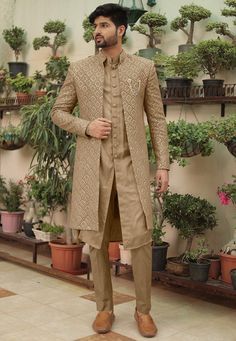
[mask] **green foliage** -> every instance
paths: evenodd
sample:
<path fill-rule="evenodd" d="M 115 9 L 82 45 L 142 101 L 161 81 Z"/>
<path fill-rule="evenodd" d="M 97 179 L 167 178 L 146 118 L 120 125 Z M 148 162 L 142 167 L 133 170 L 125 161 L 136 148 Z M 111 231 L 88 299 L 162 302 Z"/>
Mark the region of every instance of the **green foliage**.
<path fill-rule="evenodd" d="M 8 73 L 7 69 L 2 66 L 0 66 L 0 94 L 5 92 L 6 91 L 7 79 Z"/>
<path fill-rule="evenodd" d="M 201 263 L 203 260 L 204 258 L 202 257 L 208 253 L 208 247 L 205 239 L 200 239 L 198 242 L 197 247 L 189 251 L 185 252 L 185 254 L 183 260 L 190 263 Z"/>
<path fill-rule="evenodd" d="M 156 161 L 154 152 L 153 150 L 151 138 L 149 126 L 146 126 L 146 140 L 148 152 L 148 155 L 149 161 L 151 164 L 155 164 Z"/>
<path fill-rule="evenodd" d="M 218 193 L 220 192 L 225 194 L 229 200 L 231 200 L 233 204 L 236 204 L 236 177 L 234 174 L 233 176 L 233 182 L 231 183 L 226 183 L 222 185 L 222 186 L 218 188 Z"/>
<path fill-rule="evenodd" d="M 46 64 L 46 68 L 47 78 L 52 81 L 56 81 L 57 84 L 62 84 L 64 81 L 66 77 L 67 73 L 70 63 L 67 57 L 65 56 L 61 57 L 51 57 L 47 63 Z"/>
<path fill-rule="evenodd" d="M 135 25 L 131 27 L 132 32 L 133 31 L 137 31 L 142 34 L 148 37 L 149 39 L 148 47 L 154 48 L 159 42 L 160 44 L 160 37 L 163 32 L 164 32 L 160 27 L 164 26 L 167 24 L 167 20 L 166 16 L 158 13 L 150 12 L 146 12 L 148 13 L 143 14 L 140 19 L 140 24 Z"/>
<path fill-rule="evenodd" d="M 184 28 L 188 25 L 188 20 L 185 18 L 180 17 L 176 17 L 171 23 L 170 28 L 171 26 L 171 30 L 175 31 L 179 31 L 177 30 Z"/>
<path fill-rule="evenodd" d="M 188 194 L 183 195 L 181 194 L 167 192 L 163 197 L 163 214 L 165 219 L 174 227 L 179 230 L 180 236 L 185 239 L 191 239 L 196 236 L 203 234 L 207 229 L 213 229 L 217 224 L 215 216 L 216 208 L 205 199 Z"/>
<path fill-rule="evenodd" d="M 25 36 L 25 31 L 23 28 L 15 26 L 12 26 L 12 28 L 3 30 L 3 37 L 6 42 L 7 43 L 8 43 L 10 47 L 14 52 L 16 60 L 17 61 L 18 61 L 20 53 L 21 53 L 23 47 L 26 43 Z"/>
<path fill-rule="evenodd" d="M 89 17 L 85 17 L 85 18 L 82 23 L 82 26 L 84 30 L 83 39 L 84 37 L 85 42 L 87 42 L 87 43 L 93 40 L 93 37 L 94 27 L 90 22 L 88 18 Z"/>
<path fill-rule="evenodd" d="M 13 212 L 20 211 L 20 205 L 22 204 L 23 194 L 23 185 L 21 182 L 17 183 L 11 180 L 10 180 L 8 184 L 6 184 L 6 182 L 5 178 L 0 175 L 0 201 L 8 212 Z"/>
<path fill-rule="evenodd" d="M 45 74 L 44 76 L 41 72 L 41 71 L 36 70 L 33 76 L 33 80 L 35 81 L 37 89 L 39 90 L 43 90 L 47 88 L 47 78 Z"/>
<path fill-rule="evenodd" d="M 43 222 L 43 223 L 40 224 L 40 230 L 46 232 L 50 232 L 56 234 L 60 234 L 64 232 L 64 227 L 59 225 L 52 225 L 48 223 Z"/>
<path fill-rule="evenodd" d="M 18 144 L 21 140 L 22 142 L 22 137 L 21 126 L 14 126 L 10 124 L 9 126 L 3 127 L 0 128 L 0 144 L 5 143 L 14 144 Z"/>
<path fill-rule="evenodd" d="M 162 245 L 163 243 L 162 237 L 166 234 L 163 230 L 164 226 L 163 224 L 164 222 L 163 211 L 163 205 L 161 196 L 157 191 L 157 186 L 156 181 L 153 181 L 151 185 L 152 202 L 153 214 L 153 224 L 152 237 L 153 245 L 156 246 Z"/>
<path fill-rule="evenodd" d="M 192 79 L 197 77 L 201 69 L 198 60 L 196 56 L 193 52 L 192 50 L 191 50 L 187 52 L 183 52 L 176 55 L 169 56 L 162 54 L 156 54 L 156 55 L 153 60 L 156 65 L 162 65 L 164 68 L 164 72 L 165 78 L 170 77 L 174 77 L 179 76 L 179 77 Z"/>
<path fill-rule="evenodd" d="M 56 58 L 58 48 L 61 46 L 65 45 L 67 41 L 67 39 L 64 32 L 66 28 L 65 24 L 62 22 L 58 20 L 54 21 L 50 21 L 45 24 L 43 30 L 47 33 L 51 34 L 55 34 L 54 38 L 52 42 L 50 42 L 50 38 L 47 36 L 43 36 L 39 38 L 35 38 L 33 41 L 33 46 L 36 51 L 42 47 L 50 47 L 52 51 L 52 56 Z"/>
<path fill-rule="evenodd" d="M 223 41 L 218 39 L 214 40 L 208 40 L 202 41 L 194 47 L 194 52 L 199 61 L 199 63 L 204 73 L 210 76 L 211 79 L 214 79 L 217 73 L 221 71 L 226 70 L 232 69 L 235 65 L 236 55 L 236 50 L 235 46 L 231 43 L 227 41 Z"/>
<path fill-rule="evenodd" d="M 29 93 L 33 85 L 33 79 L 29 77 L 24 76 L 22 73 L 18 73 L 15 78 L 8 78 L 8 82 L 12 88 L 15 92 Z"/>
<path fill-rule="evenodd" d="M 236 114 L 235 114 L 230 115 L 230 116 L 216 120 L 208 121 L 207 124 L 209 135 L 209 137 L 215 140 L 220 143 L 225 143 L 236 137 Z"/>
<path fill-rule="evenodd" d="M 213 151 L 213 146 L 210 140 L 208 132 L 208 125 L 204 123 L 199 123 L 195 124 L 193 123 L 189 123 L 183 120 L 180 120 L 176 122 L 169 122 L 168 125 L 169 150 L 170 154 L 170 162 L 174 162 L 175 159 L 180 166 L 184 166 L 187 164 L 186 160 L 183 156 L 187 154 L 192 154 L 195 150 L 203 156 L 209 156 Z"/>

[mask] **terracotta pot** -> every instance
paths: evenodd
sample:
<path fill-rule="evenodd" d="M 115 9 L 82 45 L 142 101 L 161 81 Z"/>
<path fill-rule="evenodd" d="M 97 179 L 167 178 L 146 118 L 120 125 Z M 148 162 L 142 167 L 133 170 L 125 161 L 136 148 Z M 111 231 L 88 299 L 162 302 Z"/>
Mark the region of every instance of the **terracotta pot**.
<path fill-rule="evenodd" d="M 131 251 L 128 249 L 124 249 L 124 248 L 123 244 L 119 244 L 120 252 L 120 263 L 123 264 L 130 265 L 132 264 L 131 257 Z"/>
<path fill-rule="evenodd" d="M 25 105 L 29 104 L 31 99 L 31 95 L 30 94 L 18 92 L 16 95 L 17 96 L 17 100 L 19 105 Z"/>
<path fill-rule="evenodd" d="M 36 97 L 42 97 L 46 95 L 47 93 L 47 91 L 43 90 L 36 90 L 35 93 Z"/>
<path fill-rule="evenodd" d="M 119 242 L 111 242 L 110 241 L 108 250 L 109 256 L 109 260 L 113 261 L 121 259 L 120 258 L 120 253 Z"/>
<path fill-rule="evenodd" d="M 208 254 L 210 255 L 206 255 L 202 258 L 209 260 L 210 261 L 209 278 L 217 280 L 219 277 L 221 272 L 221 268 L 220 257 L 219 255 L 212 255 Z"/>
<path fill-rule="evenodd" d="M 221 280 L 227 283 L 232 284 L 231 276 L 230 272 L 231 270 L 236 268 L 236 256 L 230 255 L 224 253 L 220 253 L 221 267 Z"/>
<path fill-rule="evenodd" d="M 235 291 L 236 289 L 236 269 L 232 269 L 230 272 L 231 275 L 232 285 Z"/>
<path fill-rule="evenodd" d="M 1 211 L 1 217 L 2 229 L 4 233 L 16 233 L 20 231 L 21 231 L 21 229 L 23 221 L 24 211 L 12 212 L 5 211 Z"/>
<path fill-rule="evenodd" d="M 58 241 L 51 241 L 49 244 L 51 248 L 52 262 L 52 264 L 53 268 L 64 272 L 70 273 L 75 275 L 80 273 L 81 265 L 82 249 L 84 245 L 85 244 L 76 244 L 68 245 L 62 240 Z"/>

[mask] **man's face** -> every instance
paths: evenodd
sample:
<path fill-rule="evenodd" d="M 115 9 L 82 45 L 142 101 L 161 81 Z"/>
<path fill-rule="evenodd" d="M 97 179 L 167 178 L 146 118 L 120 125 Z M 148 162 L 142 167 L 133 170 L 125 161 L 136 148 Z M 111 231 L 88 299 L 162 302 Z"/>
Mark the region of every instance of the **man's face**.
<path fill-rule="evenodd" d="M 113 22 L 107 17 L 100 16 L 95 19 L 94 24 L 94 29 L 95 29 L 93 34 L 96 46 L 96 47 L 101 48 L 111 47 L 116 45 L 118 42 L 118 37 L 119 33 L 118 32 L 119 28 L 117 29 Z"/>

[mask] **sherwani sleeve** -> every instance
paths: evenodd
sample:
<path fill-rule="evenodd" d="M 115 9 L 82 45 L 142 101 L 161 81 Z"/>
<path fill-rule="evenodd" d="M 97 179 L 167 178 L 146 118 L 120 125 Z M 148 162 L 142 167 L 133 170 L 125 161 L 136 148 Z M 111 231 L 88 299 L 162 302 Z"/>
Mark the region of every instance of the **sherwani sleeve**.
<path fill-rule="evenodd" d="M 87 137 L 86 133 L 86 129 L 90 121 L 76 117 L 71 114 L 78 101 L 76 92 L 75 81 L 72 66 L 70 66 L 65 80 L 63 85 L 53 107 L 51 113 L 51 117 L 54 124 L 67 131 L 71 133 L 74 133 L 78 135 L 83 137 Z"/>
<path fill-rule="evenodd" d="M 158 169 L 169 169 L 169 158 L 168 141 L 167 126 L 166 121 L 163 110 L 163 106 L 161 97 L 160 92 L 159 85 L 154 64 L 152 64 L 149 73 L 146 88 L 145 90 L 144 107 L 146 113 L 149 126 L 153 149 L 155 154 Z"/>

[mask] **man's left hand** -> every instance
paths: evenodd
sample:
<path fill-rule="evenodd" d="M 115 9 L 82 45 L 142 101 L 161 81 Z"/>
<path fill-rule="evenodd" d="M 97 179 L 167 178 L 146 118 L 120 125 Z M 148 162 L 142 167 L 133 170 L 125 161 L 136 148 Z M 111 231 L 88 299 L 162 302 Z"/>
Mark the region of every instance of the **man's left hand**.
<path fill-rule="evenodd" d="M 158 169 L 156 173 L 156 181 L 158 189 L 157 192 L 160 193 L 165 193 L 163 192 L 167 191 L 169 182 L 169 175 L 168 170 L 164 169 Z"/>

